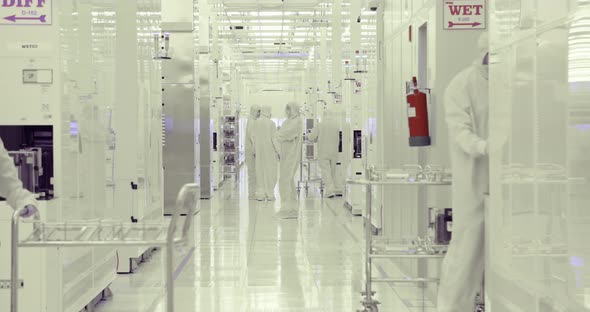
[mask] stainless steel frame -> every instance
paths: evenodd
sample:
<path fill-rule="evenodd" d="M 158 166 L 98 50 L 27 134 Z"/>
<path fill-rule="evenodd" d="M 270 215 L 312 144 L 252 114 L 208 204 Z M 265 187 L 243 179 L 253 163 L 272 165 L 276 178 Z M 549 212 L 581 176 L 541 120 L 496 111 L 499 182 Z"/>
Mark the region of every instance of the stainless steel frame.
<path fill-rule="evenodd" d="M 174 246 L 188 243 L 188 234 L 191 229 L 195 207 L 199 201 L 194 198 L 200 195 L 200 187 L 196 184 L 185 184 L 179 191 L 176 201 L 176 208 L 173 216 L 168 224 L 155 222 L 125 223 L 118 221 L 68 221 L 60 223 L 41 223 L 38 213 L 31 222 L 34 228 L 33 233 L 23 240 L 19 239 L 19 226 L 24 208 L 19 209 L 13 214 L 11 226 L 12 233 L 11 242 L 11 287 L 10 292 L 11 312 L 18 312 L 18 247 L 79 247 L 102 246 L 135 246 L 166 247 L 166 287 L 167 291 L 166 304 L 168 312 L 174 312 L 174 279 L 173 274 Z M 188 213 L 182 226 L 180 236 L 176 237 L 178 220 L 187 201 L 187 197 L 189 193 L 194 196 L 188 207 Z"/>
<path fill-rule="evenodd" d="M 379 185 L 402 186 L 447 186 L 451 185 L 451 181 L 437 180 L 432 181 L 429 179 L 423 181 L 419 180 L 415 182 L 404 179 L 395 179 L 387 178 L 386 170 L 378 170 L 374 168 L 369 168 L 366 175 L 367 179 L 348 179 L 346 184 L 357 185 L 364 185 L 366 188 L 366 212 L 363 216 L 364 220 L 365 240 L 365 290 L 361 293 L 364 298 L 361 302 L 364 308 L 361 312 L 377 312 L 379 302 L 373 298 L 376 293 L 372 287 L 372 283 L 402 282 L 407 283 L 434 283 L 438 282 L 438 278 L 374 278 L 372 275 L 372 263 L 373 259 L 409 258 L 414 259 L 430 259 L 443 258 L 445 254 L 439 253 L 412 253 L 409 249 L 402 246 L 397 250 L 393 251 L 385 251 L 377 250 L 374 245 L 373 232 L 371 224 L 372 216 L 372 211 L 373 185 Z M 404 170 L 393 170 L 395 175 Z"/>
<path fill-rule="evenodd" d="M 164 136 L 163 148 L 164 200 L 164 215 L 172 215 L 174 211 L 177 190 L 187 183 L 193 183 L 198 182 L 195 171 L 197 171 L 198 155 L 195 151 L 197 147 L 195 137 L 197 132 L 195 128 L 194 92 L 192 84 L 163 84 L 163 92 Z"/>
<path fill-rule="evenodd" d="M 213 185 L 212 178 L 212 142 L 213 122 L 211 118 L 210 87 L 211 82 L 210 75 L 210 54 L 207 52 L 201 52 L 199 55 L 199 81 L 200 99 L 199 103 L 200 115 L 200 133 L 200 148 L 199 152 L 200 158 L 200 174 L 201 196 L 202 199 L 210 199 L 212 196 Z"/>
<path fill-rule="evenodd" d="M 163 143 L 163 184 L 164 200 L 163 215 L 170 215 L 174 213 L 174 207 L 177 191 L 186 183 L 199 183 L 199 162 L 198 119 L 200 114 L 195 97 L 195 78 L 194 67 L 195 63 L 194 46 L 194 36 L 192 26 L 187 24 L 185 30 L 173 31 L 164 28 L 161 37 L 162 41 L 168 39 L 169 51 L 168 56 L 162 59 L 162 83 Z M 184 20 L 186 16 L 180 17 L 175 14 L 188 14 L 188 12 L 177 12 L 172 10 L 168 25 L 185 25 L 171 22 Z"/>
<path fill-rule="evenodd" d="M 315 163 L 315 165 L 319 166 L 319 160 L 309 158 L 308 153 L 304 154 L 303 150 L 307 147 L 312 146 L 313 148 L 313 143 L 307 143 L 304 139 L 302 146 L 300 160 L 300 173 L 297 188 L 298 195 L 304 187 L 306 196 L 309 194 L 309 190 L 310 184 L 319 183 L 320 193 L 322 197 L 324 193 L 324 183 L 321 177 L 312 176 L 312 167 Z M 303 173 L 306 171 L 306 174 Z"/>

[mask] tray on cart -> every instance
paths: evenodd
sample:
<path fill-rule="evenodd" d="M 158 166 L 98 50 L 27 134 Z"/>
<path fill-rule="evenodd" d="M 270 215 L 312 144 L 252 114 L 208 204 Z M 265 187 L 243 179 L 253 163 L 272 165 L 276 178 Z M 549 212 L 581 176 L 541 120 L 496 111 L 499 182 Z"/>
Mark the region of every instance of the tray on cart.
<path fill-rule="evenodd" d="M 115 245 L 119 244 L 124 245 L 148 245 L 159 244 L 165 242 L 167 238 L 169 222 L 155 222 L 125 223 L 114 220 L 78 220 L 76 221 L 42 223 L 38 221 L 28 222 L 23 220 L 23 223 L 33 223 L 34 231 L 19 242 L 19 247 L 48 246 L 85 246 L 89 244 L 96 245 Z M 181 241 L 181 237 L 176 237 L 175 242 Z"/>
<path fill-rule="evenodd" d="M 406 165 L 401 168 L 391 169 L 382 169 L 372 168 L 368 171 L 367 180 L 364 180 L 365 183 L 372 182 L 372 184 L 411 184 L 440 185 L 447 185 L 451 184 L 452 176 L 450 170 L 441 166 L 435 165 L 422 166 L 418 165 Z"/>
<path fill-rule="evenodd" d="M 404 241 L 392 240 L 385 238 L 373 238 L 373 240 L 371 252 L 372 258 L 443 258 L 448 249 L 448 245 L 440 244 L 424 244 L 412 242 L 411 244 Z"/>

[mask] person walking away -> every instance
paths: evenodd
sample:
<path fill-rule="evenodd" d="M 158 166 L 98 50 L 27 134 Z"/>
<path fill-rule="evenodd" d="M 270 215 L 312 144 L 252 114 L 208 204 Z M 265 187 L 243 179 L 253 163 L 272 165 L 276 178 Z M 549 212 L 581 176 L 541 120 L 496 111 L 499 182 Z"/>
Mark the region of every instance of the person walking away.
<path fill-rule="evenodd" d="M 338 156 L 340 126 L 335 117 L 335 112 L 328 110 L 326 110 L 324 114 L 324 118 L 318 126 L 314 127 L 309 136 L 310 140 L 318 143 L 318 157 L 321 175 L 325 188 L 325 197 L 332 198 L 337 194 L 336 185 L 336 175 Z"/>
<path fill-rule="evenodd" d="M 261 113 L 261 109 L 259 105 L 252 105 L 250 111 L 250 115 L 246 126 L 245 143 L 245 159 L 247 167 L 248 173 L 248 187 L 249 199 L 252 200 L 256 199 L 257 184 L 256 179 L 256 173 L 255 150 L 253 142 L 253 137 L 252 135 L 255 122 L 259 118 Z"/>
<path fill-rule="evenodd" d="M 256 179 L 257 188 L 256 197 L 257 201 L 262 201 L 266 200 L 275 201 L 274 191 L 277 181 L 277 171 L 279 154 L 277 146 L 273 138 L 277 130 L 275 124 L 271 119 L 271 107 L 266 105 L 261 108 L 261 114 L 258 120 L 256 121 L 252 130 L 252 141 L 255 149 Z"/>
<path fill-rule="evenodd" d="M 302 118 L 300 117 L 299 106 L 295 102 L 291 102 L 286 105 L 285 111 L 287 118 L 279 130 L 276 135 L 276 140 L 279 144 L 280 158 L 280 166 L 279 189 L 281 200 L 281 207 L 277 215 L 278 218 L 298 218 L 298 212 L 297 206 L 298 200 L 296 187 L 294 179 L 299 165 L 300 165 L 302 139 L 303 133 Z"/>

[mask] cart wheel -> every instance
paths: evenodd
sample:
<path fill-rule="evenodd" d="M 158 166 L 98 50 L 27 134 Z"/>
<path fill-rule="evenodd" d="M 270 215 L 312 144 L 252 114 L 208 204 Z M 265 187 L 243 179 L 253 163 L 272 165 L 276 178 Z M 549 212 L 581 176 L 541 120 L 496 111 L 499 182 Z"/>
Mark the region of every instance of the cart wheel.
<path fill-rule="evenodd" d="M 365 310 L 363 311 L 368 312 L 377 312 L 379 311 L 377 305 L 373 303 L 369 304 L 366 304 L 365 306 Z"/>

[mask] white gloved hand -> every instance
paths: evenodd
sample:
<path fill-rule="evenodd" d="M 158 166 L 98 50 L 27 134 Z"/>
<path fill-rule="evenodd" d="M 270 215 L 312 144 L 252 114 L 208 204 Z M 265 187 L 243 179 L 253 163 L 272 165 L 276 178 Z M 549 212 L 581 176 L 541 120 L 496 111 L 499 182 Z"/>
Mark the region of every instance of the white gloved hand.
<path fill-rule="evenodd" d="M 476 158 L 478 157 L 487 156 L 488 154 L 488 145 L 487 141 L 483 140 L 482 140 L 477 143 L 477 154 Z"/>
<path fill-rule="evenodd" d="M 24 218 L 28 218 L 34 216 L 38 211 L 36 207 L 32 205 L 27 205 L 23 211 L 20 216 Z"/>

